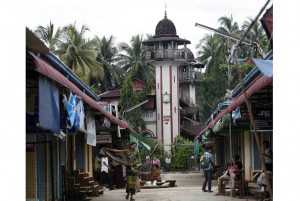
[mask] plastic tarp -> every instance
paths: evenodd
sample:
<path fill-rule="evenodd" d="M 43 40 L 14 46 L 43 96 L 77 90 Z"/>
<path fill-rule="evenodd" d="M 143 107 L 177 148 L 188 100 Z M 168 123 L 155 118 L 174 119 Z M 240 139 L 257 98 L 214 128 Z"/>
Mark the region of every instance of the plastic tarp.
<path fill-rule="evenodd" d="M 39 76 L 39 126 L 44 129 L 49 130 L 50 130 L 55 133 L 60 133 L 60 121 L 59 94 L 59 89 L 55 82 L 49 79 L 44 76 Z"/>
<path fill-rule="evenodd" d="M 273 75 L 273 60 L 268 60 L 254 59 L 254 58 L 252 59 L 256 65 L 263 74 L 268 77 L 272 77 Z"/>

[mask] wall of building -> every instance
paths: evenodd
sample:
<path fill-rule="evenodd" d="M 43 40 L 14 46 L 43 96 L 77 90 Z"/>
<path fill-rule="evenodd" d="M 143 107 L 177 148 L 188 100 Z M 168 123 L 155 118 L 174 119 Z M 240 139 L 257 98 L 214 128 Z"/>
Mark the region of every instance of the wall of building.
<path fill-rule="evenodd" d="M 142 117 L 146 124 L 146 129 L 151 130 L 153 133 L 155 138 L 156 136 L 157 138 L 157 132 L 156 123 L 157 125 L 156 119 L 157 115 L 155 114 L 157 114 L 155 110 L 148 110 L 143 112 Z"/>
<path fill-rule="evenodd" d="M 157 137 L 160 142 L 164 144 L 168 144 L 172 143 L 173 139 L 179 134 L 179 91 L 178 74 L 178 70 L 179 62 L 167 61 L 163 61 L 159 62 L 153 62 L 156 67 L 156 94 L 157 116 Z M 164 94 L 170 94 L 170 103 L 164 103 L 162 99 Z M 170 147 L 165 145 L 165 151 L 170 151 Z"/>

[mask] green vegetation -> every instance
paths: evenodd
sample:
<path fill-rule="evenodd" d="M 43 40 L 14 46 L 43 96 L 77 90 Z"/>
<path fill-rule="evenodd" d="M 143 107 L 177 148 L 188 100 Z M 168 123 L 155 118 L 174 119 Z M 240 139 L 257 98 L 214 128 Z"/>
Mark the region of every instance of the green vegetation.
<path fill-rule="evenodd" d="M 199 48 L 197 60 L 201 63 L 205 64 L 206 69 L 205 72 L 205 78 L 201 84 L 196 87 L 196 95 L 197 93 L 196 101 L 200 109 L 200 121 L 205 121 L 217 106 L 217 104 L 224 101 L 224 96 L 226 92 L 226 89 L 233 90 L 233 87 L 238 84 L 238 76 L 235 67 L 230 63 L 231 48 L 236 43 L 232 40 L 216 34 L 208 34 L 202 39 L 201 39 L 197 45 L 197 50 Z M 219 30 L 223 32 L 232 34 L 238 36 L 242 36 L 250 25 L 253 19 L 248 18 L 240 28 L 237 22 L 231 17 L 222 16 L 218 20 L 220 24 Z M 247 38 L 250 38 L 250 33 L 254 43 L 260 44 L 260 46 L 264 52 L 268 51 L 270 47 L 263 29 L 260 22 L 256 22 L 251 29 Z M 250 46 L 242 45 L 238 52 L 238 58 L 247 60 L 253 58 L 263 58 L 258 46 Z M 243 76 L 246 75 L 256 65 L 244 62 L 239 62 Z"/>
<path fill-rule="evenodd" d="M 175 137 L 174 142 L 172 148 L 172 168 L 178 170 L 187 170 L 188 168 L 188 161 L 190 157 L 194 155 L 194 149 L 193 142 L 178 135 L 178 136 Z"/>

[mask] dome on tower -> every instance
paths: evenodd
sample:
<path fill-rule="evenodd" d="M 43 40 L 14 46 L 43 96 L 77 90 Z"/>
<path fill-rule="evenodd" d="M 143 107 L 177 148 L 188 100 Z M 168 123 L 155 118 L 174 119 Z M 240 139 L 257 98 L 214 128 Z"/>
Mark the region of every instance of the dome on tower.
<path fill-rule="evenodd" d="M 164 19 L 160 20 L 157 25 L 155 30 L 155 34 L 152 39 L 147 40 L 142 42 L 144 43 L 142 44 L 149 46 L 153 45 L 156 43 L 164 41 L 172 41 L 176 43 L 179 45 L 189 44 L 192 43 L 188 40 L 180 38 L 179 37 L 176 32 L 176 28 L 173 22 L 167 18 L 167 15 L 165 11 L 165 14 Z"/>
<path fill-rule="evenodd" d="M 157 25 L 156 28 L 155 32 L 155 36 L 153 37 L 161 37 L 166 36 L 171 37 L 169 36 L 177 37 L 175 36 L 179 37 L 176 34 L 176 28 L 174 24 L 171 20 L 167 19 L 167 16 L 165 15 L 164 19 L 160 20 Z"/>

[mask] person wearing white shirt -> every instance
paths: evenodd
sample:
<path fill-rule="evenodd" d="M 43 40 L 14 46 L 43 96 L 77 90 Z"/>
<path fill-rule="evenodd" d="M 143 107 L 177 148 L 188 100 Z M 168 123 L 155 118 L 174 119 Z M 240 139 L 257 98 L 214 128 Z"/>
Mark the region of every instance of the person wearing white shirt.
<path fill-rule="evenodd" d="M 103 185 L 103 189 L 106 189 L 105 186 L 107 183 L 108 185 L 111 191 L 112 190 L 113 190 L 112 182 L 111 182 L 109 174 L 109 169 L 110 169 L 108 165 L 108 157 L 106 155 L 102 155 L 101 160 L 101 174 L 100 183 L 102 187 Z"/>
<path fill-rule="evenodd" d="M 168 173 L 170 170 L 171 163 L 171 159 L 170 156 L 168 156 L 165 158 L 166 170 Z"/>

